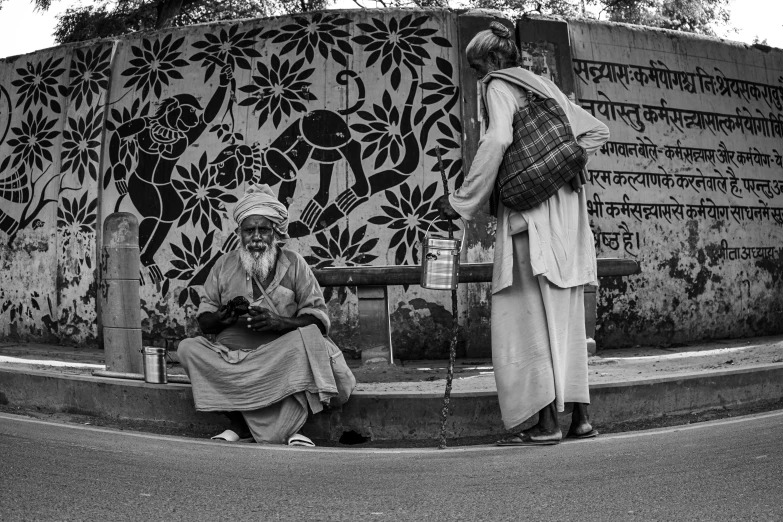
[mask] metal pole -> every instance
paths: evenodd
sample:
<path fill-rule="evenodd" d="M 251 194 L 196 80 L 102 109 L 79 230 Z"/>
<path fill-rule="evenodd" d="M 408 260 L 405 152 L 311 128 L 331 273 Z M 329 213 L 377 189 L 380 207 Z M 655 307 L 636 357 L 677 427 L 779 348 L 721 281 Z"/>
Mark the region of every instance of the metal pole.
<path fill-rule="evenodd" d="M 103 235 L 103 244 L 100 261 L 100 271 L 101 277 L 99 297 L 101 301 L 101 309 L 106 367 L 108 371 L 132 373 L 143 373 L 141 350 L 142 346 L 139 287 L 139 271 L 140 259 L 138 221 L 132 213 L 112 213 L 104 220 Z"/>

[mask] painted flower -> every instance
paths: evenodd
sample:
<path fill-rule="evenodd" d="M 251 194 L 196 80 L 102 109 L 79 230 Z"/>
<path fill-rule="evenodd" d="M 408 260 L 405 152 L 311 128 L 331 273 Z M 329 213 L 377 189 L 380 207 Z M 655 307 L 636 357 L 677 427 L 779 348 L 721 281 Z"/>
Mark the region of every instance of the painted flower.
<path fill-rule="evenodd" d="M 64 239 L 62 246 L 63 248 L 67 246 L 72 238 L 80 234 L 94 233 L 97 214 L 97 205 L 98 201 L 97 197 L 90 200 L 88 199 L 89 193 L 85 191 L 81 198 L 75 197 L 73 199 L 63 198 L 60 202 L 57 212 L 57 223 L 58 231 Z"/>
<path fill-rule="evenodd" d="M 393 162 L 397 164 L 403 145 L 403 139 L 400 127 L 400 115 L 398 109 L 393 105 L 389 92 L 385 91 L 382 97 L 382 105 L 373 104 L 372 111 L 358 111 L 357 115 L 363 119 L 367 124 L 361 123 L 351 124 L 351 129 L 363 134 L 361 141 L 368 144 L 362 155 L 362 159 L 367 159 L 377 150 L 378 154 L 375 160 L 375 169 L 379 169 L 389 156 Z"/>
<path fill-rule="evenodd" d="M 259 112 L 259 120 L 258 127 L 261 128 L 271 114 L 276 129 L 281 121 L 283 114 L 290 116 L 292 111 L 301 112 L 306 112 L 306 106 L 301 102 L 318 100 L 315 96 L 309 92 L 311 83 L 304 81 L 314 73 L 314 68 L 302 69 L 305 59 L 300 59 L 292 64 L 287 60 L 281 62 L 276 54 L 271 57 L 270 68 L 259 61 L 257 67 L 259 74 L 252 77 L 255 84 L 240 87 L 240 91 L 252 95 L 238 103 L 241 107 L 255 105 L 254 112 Z"/>
<path fill-rule="evenodd" d="M 439 213 L 434 204 L 438 182 L 434 182 L 425 189 L 423 194 L 417 185 L 412 193 L 408 184 L 400 185 L 400 198 L 388 189 L 384 192 L 389 205 L 380 206 L 387 215 L 371 217 L 368 221 L 373 224 L 383 225 L 396 231 L 390 240 L 389 249 L 397 248 L 395 255 L 395 264 L 406 264 L 409 253 L 415 265 L 419 263 L 419 250 L 417 245 L 424 237 L 429 227 L 431 231 L 438 230 L 444 232 L 448 231 L 448 223 L 438 217 Z M 458 230 L 455 224 L 453 231 Z"/>
<path fill-rule="evenodd" d="M 97 181 L 97 166 L 99 162 L 99 154 L 102 113 L 95 114 L 95 108 L 91 108 L 85 116 L 77 119 L 68 117 L 68 129 L 63 131 L 62 154 L 62 161 L 61 172 L 73 171 L 77 176 L 80 184 L 83 183 L 85 173 L 89 172 L 91 178 Z"/>
<path fill-rule="evenodd" d="M 240 25 L 233 25 L 227 30 L 223 27 L 218 34 L 204 33 L 204 39 L 193 43 L 194 48 L 201 50 L 190 57 L 190 61 L 201 61 L 201 66 L 206 68 L 204 81 L 209 80 L 218 65 L 229 64 L 232 70 L 236 67 L 247 70 L 251 70 L 250 58 L 258 58 L 262 56 L 258 51 L 253 48 L 262 29 L 259 28 L 244 32 L 238 32 Z"/>
<path fill-rule="evenodd" d="M 449 61 L 440 57 L 436 57 L 435 63 L 438 70 L 432 74 L 432 81 L 422 83 L 420 87 L 424 91 L 434 91 L 423 98 L 421 104 L 426 105 L 436 103 L 447 97 L 455 97 L 459 94 L 459 89 L 454 83 L 452 78 L 453 72 L 453 66 Z"/>
<path fill-rule="evenodd" d="M 342 17 L 338 14 L 316 13 L 309 19 L 302 17 L 294 17 L 294 23 L 285 25 L 278 29 L 273 29 L 262 34 L 261 38 L 273 38 L 272 43 L 286 43 L 278 53 L 283 56 L 295 49 L 298 56 L 304 53 L 308 63 L 312 63 L 316 47 L 324 59 L 328 59 L 331 49 L 331 55 L 334 60 L 344 67 L 348 66 L 346 55 L 353 55 L 353 50 L 347 40 L 349 33 L 339 28 L 350 23 L 350 19 Z"/>
<path fill-rule="evenodd" d="M 378 237 L 365 240 L 367 225 L 359 227 L 352 235 L 347 227 L 341 232 L 338 226 L 333 226 L 327 231 L 318 232 L 315 236 L 318 245 L 310 247 L 314 256 L 305 256 L 305 260 L 312 266 L 319 268 L 338 266 L 354 266 L 367 264 L 378 257 L 369 253 L 379 241 Z"/>
<path fill-rule="evenodd" d="M 193 278 L 195 271 L 210 261 L 215 230 L 205 235 L 203 242 L 197 237 L 193 243 L 185 233 L 181 234 L 181 248 L 173 243 L 169 244 L 174 258 L 171 262 L 174 268 L 168 271 L 165 275 L 168 279 L 174 279 L 188 281 Z M 199 294 L 195 288 L 188 286 L 181 291 L 179 298 L 179 305 L 183 307 L 189 296 L 193 305 L 198 307 L 200 302 Z"/>
<path fill-rule="evenodd" d="M 32 62 L 27 62 L 26 67 L 15 69 L 20 78 L 10 83 L 17 88 L 18 99 L 16 105 L 17 107 L 24 103 L 24 111 L 28 110 L 31 105 L 40 103 L 51 108 L 56 114 L 61 111 L 60 103 L 55 99 L 60 95 L 58 87 L 59 78 L 66 69 L 58 67 L 64 59 L 51 57 L 44 62 L 38 62 L 34 66 Z"/>
<path fill-rule="evenodd" d="M 163 40 L 157 39 L 153 43 L 147 39 L 142 39 L 142 46 L 131 46 L 131 51 L 134 57 L 128 63 L 132 66 L 122 71 L 121 76 L 130 77 L 123 87 L 125 88 L 134 87 L 141 89 L 141 100 L 146 99 L 150 91 L 154 92 L 156 97 L 160 98 L 163 85 L 169 86 L 169 79 L 183 79 L 177 68 L 188 66 L 188 61 L 180 58 L 182 54 L 180 50 L 185 37 L 172 41 L 173 37 L 170 33 Z"/>
<path fill-rule="evenodd" d="M 179 221 L 178 226 L 183 226 L 189 219 L 195 227 L 199 222 L 203 232 L 208 233 L 210 220 L 218 230 L 222 228 L 221 214 L 226 212 L 225 204 L 237 202 L 236 196 L 227 192 L 215 182 L 213 171 L 208 164 L 206 153 L 204 151 L 197 165 L 191 165 L 189 170 L 178 165 L 177 169 L 182 179 L 173 179 L 172 184 L 182 197 L 185 203 L 185 207 Z"/>
<path fill-rule="evenodd" d="M 391 84 L 395 90 L 399 87 L 401 80 L 400 66 L 405 65 L 415 77 L 419 77 L 415 67 L 425 67 L 424 59 L 431 59 L 425 47 L 427 43 L 426 37 L 432 36 L 431 42 L 443 47 L 452 47 L 446 39 L 434 35 L 438 29 L 420 27 L 429 19 L 428 14 L 414 18 L 414 14 L 408 14 L 398 22 L 396 18 L 392 17 L 389 22 L 388 27 L 381 19 L 372 18 L 372 24 L 362 23 L 356 25 L 367 34 L 354 37 L 353 41 L 364 46 L 364 51 L 370 53 L 366 66 L 371 66 L 381 59 L 381 72 L 386 75 L 391 69 Z"/>
<path fill-rule="evenodd" d="M 32 111 L 27 113 L 27 119 L 22 121 L 20 127 L 14 127 L 10 130 L 15 136 L 6 142 L 13 148 L 12 152 L 14 156 L 12 167 L 17 166 L 20 162 L 31 166 L 35 165 L 39 170 L 43 170 L 43 160 L 53 162 L 52 154 L 49 149 L 53 146 L 52 139 L 59 135 L 59 131 L 52 130 L 57 122 L 57 118 L 50 120 L 43 116 L 43 109 L 39 109 L 37 115 L 33 115 Z"/>
<path fill-rule="evenodd" d="M 102 91 L 107 89 L 110 76 L 110 59 L 112 47 L 108 45 L 84 49 L 75 49 L 70 71 L 69 95 L 78 111 L 83 100 L 89 106 L 93 105 L 93 96 L 99 97 Z"/>

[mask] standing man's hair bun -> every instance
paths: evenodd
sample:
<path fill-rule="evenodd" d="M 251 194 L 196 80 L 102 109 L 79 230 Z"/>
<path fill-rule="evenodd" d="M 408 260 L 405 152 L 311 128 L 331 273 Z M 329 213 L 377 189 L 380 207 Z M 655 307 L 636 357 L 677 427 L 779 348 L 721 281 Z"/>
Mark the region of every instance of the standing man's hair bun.
<path fill-rule="evenodd" d="M 505 39 L 511 39 L 511 31 L 508 27 L 501 23 L 496 21 L 492 21 L 489 27 L 493 34 L 498 37 Z"/>

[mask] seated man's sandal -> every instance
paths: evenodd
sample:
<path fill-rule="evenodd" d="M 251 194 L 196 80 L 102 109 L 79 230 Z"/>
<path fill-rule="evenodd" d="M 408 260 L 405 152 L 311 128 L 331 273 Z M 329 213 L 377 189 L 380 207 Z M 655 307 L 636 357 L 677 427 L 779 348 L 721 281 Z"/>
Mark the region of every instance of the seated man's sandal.
<path fill-rule="evenodd" d="M 211 440 L 221 440 L 231 442 L 254 442 L 252 435 L 248 437 L 240 438 L 238 434 L 230 429 L 212 437 L 211 436 Z"/>
<path fill-rule="evenodd" d="M 305 436 L 301 434 L 295 434 L 289 438 L 287 444 L 290 446 L 312 447 L 316 447 L 312 440 Z"/>

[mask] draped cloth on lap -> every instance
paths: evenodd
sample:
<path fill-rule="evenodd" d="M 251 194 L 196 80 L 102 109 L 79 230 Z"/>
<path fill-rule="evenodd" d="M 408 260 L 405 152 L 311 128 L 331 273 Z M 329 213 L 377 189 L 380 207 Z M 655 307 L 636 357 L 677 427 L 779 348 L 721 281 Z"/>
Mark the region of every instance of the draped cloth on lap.
<path fill-rule="evenodd" d="M 289 333 L 251 350 L 231 350 L 220 343 L 213 343 L 202 337 L 183 340 L 178 349 L 180 361 L 191 380 L 195 406 L 198 411 L 242 411 L 257 441 L 280 442 L 294 433 L 306 420 L 308 407 L 314 414 L 324 409 L 322 404 L 338 394 L 324 337 L 314 324 Z M 286 424 L 286 419 L 276 419 L 282 410 L 286 413 L 284 417 L 290 417 L 292 425 L 299 424 L 292 433 L 256 433 L 252 419 L 253 415 L 262 414 L 257 423 L 278 425 L 269 432 L 278 432 L 280 423 Z M 292 399 L 276 405 L 288 397 Z"/>

